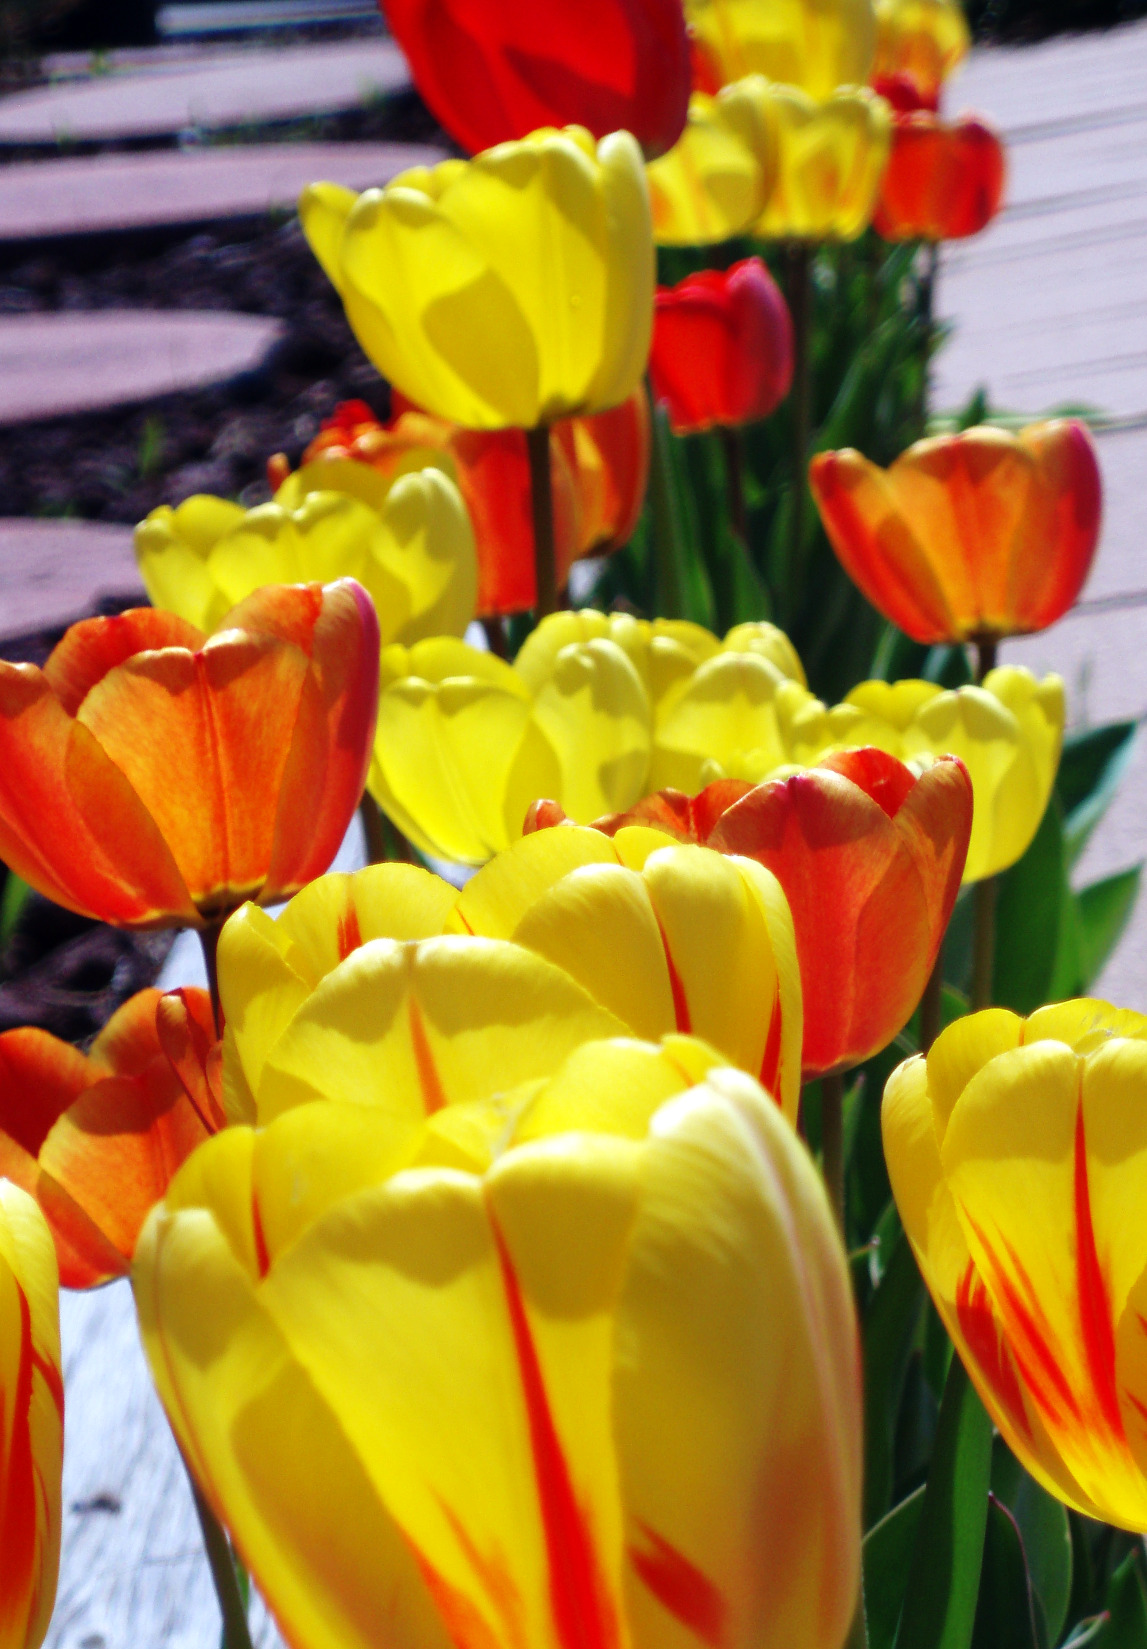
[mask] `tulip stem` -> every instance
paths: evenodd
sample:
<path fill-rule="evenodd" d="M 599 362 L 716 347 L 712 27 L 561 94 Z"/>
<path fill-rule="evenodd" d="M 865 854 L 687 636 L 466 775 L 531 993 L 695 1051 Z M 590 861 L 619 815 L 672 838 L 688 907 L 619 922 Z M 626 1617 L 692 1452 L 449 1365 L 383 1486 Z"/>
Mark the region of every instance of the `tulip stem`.
<path fill-rule="evenodd" d="M 223 1626 L 222 1649 L 252 1649 L 252 1641 L 234 1556 L 226 1534 L 192 1476 L 191 1488 L 203 1536 L 208 1561 L 222 1616 Z"/>
<path fill-rule="evenodd" d="M 489 652 L 494 656 L 502 660 L 507 660 L 508 656 L 507 640 L 503 620 L 499 615 L 492 615 L 481 619 L 482 626 L 485 633 Z"/>
<path fill-rule="evenodd" d="M 845 1203 L 843 1119 L 844 1077 L 840 1072 L 821 1077 L 821 1142 L 823 1177 L 840 1228 L 843 1233 Z"/>
<path fill-rule="evenodd" d="M 218 944 L 223 924 L 219 922 L 205 927 L 199 930 L 199 937 L 203 954 L 216 1037 L 221 1038 L 224 1031 L 224 1016 L 219 993 L 217 957 Z"/>
<path fill-rule="evenodd" d="M 536 591 L 535 613 L 538 621 L 556 611 L 558 605 L 552 483 L 550 459 L 550 434 L 548 426 L 542 425 L 525 431 L 530 473 Z"/>
<path fill-rule="evenodd" d="M 654 564 L 654 615 L 663 618 L 681 618 L 685 616 L 683 567 L 685 554 L 677 512 L 671 470 L 670 430 L 667 409 L 653 400 L 649 493 L 652 521 Z"/>
<path fill-rule="evenodd" d="M 943 945 L 942 940 L 936 959 L 924 989 L 920 1004 L 920 1051 L 926 1055 L 942 1029 Z"/>
<path fill-rule="evenodd" d="M 722 425 L 718 427 L 724 453 L 727 503 L 732 529 L 744 548 L 748 551 L 748 524 L 744 485 L 743 443 L 740 428 Z"/>
<path fill-rule="evenodd" d="M 359 806 L 360 819 L 363 829 L 367 864 L 373 865 L 386 862 L 389 856 L 385 828 L 385 822 L 381 809 L 369 791 L 364 791 Z"/>
<path fill-rule="evenodd" d="M 790 604 L 794 604 L 800 585 L 799 571 L 803 557 L 808 469 L 812 411 L 811 352 L 812 292 L 811 272 L 812 266 L 811 247 L 807 242 L 789 243 L 787 254 L 788 296 L 794 336 L 794 366 L 791 396 L 792 435 L 792 504 L 790 522 L 790 562 L 788 586 Z"/>
<path fill-rule="evenodd" d="M 975 884 L 973 899 L 973 946 L 971 1003 L 973 1011 L 979 1011 L 991 1005 L 993 994 L 998 878 L 993 876 L 984 879 Z"/>

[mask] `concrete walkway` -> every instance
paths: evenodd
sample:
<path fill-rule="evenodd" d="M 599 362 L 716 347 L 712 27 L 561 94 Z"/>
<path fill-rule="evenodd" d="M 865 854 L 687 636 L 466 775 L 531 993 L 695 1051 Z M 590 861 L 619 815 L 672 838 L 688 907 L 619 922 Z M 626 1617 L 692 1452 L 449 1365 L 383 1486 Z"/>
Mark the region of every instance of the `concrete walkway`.
<path fill-rule="evenodd" d="M 1147 24 L 1135 24 L 1106 34 L 975 54 L 948 91 L 948 109 L 973 107 L 991 115 L 1007 136 L 1010 174 L 1007 210 L 983 236 L 945 249 L 939 291 L 940 313 L 953 319 L 955 335 L 938 362 L 936 404 L 955 408 L 983 385 L 994 407 L 1035 416 L 1069 406 L 1094 408 L 1107 425 L 1098 438 L 1106 500 L 1104 537 L 1081 605 L 1050 631 L 1006 646 L 1005 659 L 1065 676 L 1072 724 L 1085 725 L 1147 714 L 1147 557 L 1144 553 L 1144 481 L 1147 476 L 1147 173 Z M 1147 859 L 1147 736 L 1143 738 L 1120 792 L 1078 867 L 1084 883 Z M 1147 1011 L 1147 893 L 1097 988 L 1119 1004 Z"/>
<path fill-rule="evenodd" d="M 129 598 L 142 604 L 147 600 L 133 552 L 131 528 L 108 524 L 65 520 L 14 519 L 0 519 L 0 642 L 37 631 L 61 627 L 94 610 L 102 598 Z"/>

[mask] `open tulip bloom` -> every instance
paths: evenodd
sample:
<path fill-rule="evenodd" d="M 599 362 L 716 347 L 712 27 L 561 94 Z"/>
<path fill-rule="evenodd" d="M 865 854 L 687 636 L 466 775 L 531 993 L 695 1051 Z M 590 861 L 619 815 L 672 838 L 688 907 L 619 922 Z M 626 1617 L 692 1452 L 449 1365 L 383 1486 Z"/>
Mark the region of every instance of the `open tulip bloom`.
<path fill-rule="evenodd" d="M 43 668 L 0 662 L 0 858 L 42 894 L 71 910 L 125 927 L 211 926 L 249 897 L 275 903 L 329 866 L 362 794 L 377 713 L 378 625 L 372 603 L 360 585 L 346 578 L 333 584 L 263 588 L 233 610 L 211 637 L 176 616 L 147 608 L 81 622 L 68 631 Z"/>

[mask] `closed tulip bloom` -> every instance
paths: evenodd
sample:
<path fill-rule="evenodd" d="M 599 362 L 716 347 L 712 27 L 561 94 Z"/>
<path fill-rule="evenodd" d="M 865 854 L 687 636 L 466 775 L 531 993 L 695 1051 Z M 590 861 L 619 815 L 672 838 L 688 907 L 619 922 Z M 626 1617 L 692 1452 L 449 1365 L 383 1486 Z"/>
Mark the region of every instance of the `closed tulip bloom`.
<path fill-rule="evenodd" d="M 173 1171 L 224 1121 L 213 1109 L 197 1111 L 164 1052 L 156 1025 L 161 993 L 147 989 L 135 995 L 113 1015 L 86 1054 L 42 1030 L 27 1027 L 0 1034 L 0 1174 L 37 1198 L 55 1240 L 61 1286 L 86 1289 L 127 1273 L 138 1234 L 149 1208 L 162 1198 Z M 189 989 L 180 995 L 206 1052 L 215 1034 L 207 992 Z"/>
<path fill-rule="evenodd" d="M 38 1649 L 46 1637 L 56 1597 L 62 1522 L 63 1392 L 56 1260 L 51 1235 L 36 1203 L 22 1190 L 0 1177 L 0 1554 L 0 1649 Z"/>
<path fill-rule="evenodd" d="M 690 84 L 690 56 L 680 0 L 586 0 L 575 10 L 555 0 L 384 0 L 385 19 L 408 61 L 419 91 L 444 128 L 471 154 L 529 134 L 539 128 L 581 125 L 600 138 L 620 129 L 632 132 L 647 153 L 656 155 L 673 146 L 684 123 Z"/>
<path fill-rule="evenodd" d="M 858 1587 L 861 1410 L 857 1334 L 844 1253 L 815 1170 L 795 1133 L 749 1076 L 717 1067 L 702 1046 L 678 1037 L 663 1047 L 626 1041 L 584 1045 L 526 1089 L 440 1110 L 427 1123 L 331 1102 L 297 1108 L 262 1130 L 229 1129 L 195 1155 L 151 1217 L 136 1252 L 135 1287 L 143 1341 L 162 1400 L 190 1466 L 289 1640 L 301 1649 L 368 1649 L 386 1635 L 411 1649 L 512 1642 L 527 1648 L 636 1642 L 840 1649 Z"/>
<path fill-rule="evenodd" d="M 362 793 L 377 712 L 378 628 L 373 606 L 362 587 L 349 578 L 332 584 L 264 588 L 232 611 L 211 637 L 177 616 L 146 608 L 80 623 L 69 630 L 43 667 L 0 663 L 0 858 L 36 889 L 64 907 L 123 927 L 209 926 L 249 897 L 270 903 L 283 899 L 330 864 Z"/>
<path fill-rule="evenodd" d="M 1147 1305 L 1147 1245 L 1140 1210 L 1147 1149 L 1147 1018 L 1100 1001 L 1079 1000 L 1042 1008 L 1025 1020 L 998 1008 L 960 1020 L 938 1037 L 929 1054 L 901 1065 L 887 1082 L 882 1115 L 885 1152 L 898 1210 L 932 1297 L 993 1420 L 1020 1462 L 1050 1493 L 1087 1516 L 1142 1533 L 1147 1529 L 1147 1373 L 1143 1327 Z"/>
<path fill-rule="evenodd" d="M 930 974 L 958 892 L 972 823 L 972 787 L 962 763 L 948 756 L 913 769 L 874 747 L 841 752 L 806 770 L 756 786 L 737 780 L 719 780 L 692 798 L 674 790 L 647 799 L 628 812 L 594 823 L 610 837 L 629 825 L 644 825 L 761 863 L 777 878 L 792 914 L 800 969 L 804 1020 L 802 1062 L 804 1079 L 852 1067 L 884 1048 L 910 1019 Z M 552 812 L 538 822 L 558 823 Z"/>
<path fill-rule="evenodd" d="M 877 44 L 872 78 L 877 90 L 894 97 L 898 85 L 914 94 L 916 107 L 937 109 L 942 85 L 969 50 L 971 39 L 961 0 L 876 0 Z"/>
<path fill-rule="evenodd" d="M 1002 203 L 1006 172 L 1004 145 L 993 129 L 979 118 L 965 117 L 948 126 L 926 111 L 894 117 L 889 161 L 881 185 L 874 223 L 877 232 L 888 241 L 923 239 L 934 242 L 964 238 L 980 233 L 998 212 Z"/>
<path fill-rule="evenodd" d="M 799 759 L 812 759 L 811 750 L 872 743 L 903 759 L 948 754 L 960 757 L 971 779 L 974 798 L 973 822 L 963 880 L 970 884 L 1011 867 L 1029 847 L 1046 809 L 1059 765 L 1065 719 L 1063 680 L 1051 674 L 1039 682 L 1028 670 L 1005 665 L 989 672 L 981 685 L 946 691 L 925 681 L 863 682 L 817 726 L 811 717 L 806 729 L 811 741 Z"/>
<path fill-rule="evenodd" d="M 500 145 L 469 162 L 457 160 L 405 172 L 386 187 L 360 196 L 327 182 L 305 189 L 298 208 L 308 241 L 344 303 L 348 319 L 369 359 L 409 399 L 440 417 L 475 429 L 532 428 L 572 414 L 603 411 L 622 403 L 636 388 L 646 367 L 651 330 L 654 260 L 649 202 L 640 150 L 630 134 L 618 131 L 596 143 L 582 128 L 571 127 Z"/>
<path fill-rule="evenodd" d="M 1071 607 L 1087 577 L 1099 537 L 1102 509 L 1101 479 L 1094 447 L 1083 425 L 1073 420 L 1031 424 L 1017 436 L 988 426 L 977 426 L 959 435 L 930 438 L 911 446 L 886 472 L 853 450 L 816 455 L 810 467 L 810 484 L 829 538 L 846 571 L 870 602 L 915 640 L 928 643 L 998 638 L 1047 628 Z"/>
<path fill-rule="evenodd" d="M 754 74 L 718 91 L 715 97 L 699 91 L 691 98 L 687 125 L 672 151 L 647 167 L 654 236 L 658 245 L 711 245 L 748 232 L 765 207 L 777 175 L 776 122 L 766 80 Z"/>
<path fill-rule="evenodd" d="M 281 485 L 274 501 L 251 509 L 206 495 L 192 496 L 176 509 L 161 506 L 136 528 L 134 548 L 151 602 L 206 631 L 215 628 L 235 605 L 262 586 L 355 577 L 374 601 L 383 642 L 411 643 L 431 634 L 462 634 L 475 613 L 478 576 L 473 530 L 462 497 L 452 479 L 434 466 L 397 476 L 392 483 L 366 465 L 305 466 Z"/>
<path fill-rule="evenodd" d="M 779 85 L 770 88 L 775 113 L 778 148 L 777 180 L 753 232 L 761 238 L 777 240 L 854 240 L 862 234 L 872 220 L 890 147 L 891 117 L 887 103 L 865 88 L 848 87 L 819 103 L 795 86 Z"/>
<path fill-rule="evenodd" d="M 735 264 L 724 273 L 710 270 L 691 275 L 673 288 L 658 288 L 650 369 L 654 396 L 668 407 L 671 425 L 677 434 L 688 434 L 718 426 L 735 426 L 767 416 L 789 392 L 793 370 L 793 327 L 786 303 L 762 259 L 754 257 Z"/>
<path fill-rule="evenodd" d="M 868 79 L 876 44 L 876 23 L 872 0 L 685 0 L 686 13 L 703 79 L 721 86 L 753 72 L 800 88 L 819 102 L 829 98 L 838 87 L 863 85 Z"/>

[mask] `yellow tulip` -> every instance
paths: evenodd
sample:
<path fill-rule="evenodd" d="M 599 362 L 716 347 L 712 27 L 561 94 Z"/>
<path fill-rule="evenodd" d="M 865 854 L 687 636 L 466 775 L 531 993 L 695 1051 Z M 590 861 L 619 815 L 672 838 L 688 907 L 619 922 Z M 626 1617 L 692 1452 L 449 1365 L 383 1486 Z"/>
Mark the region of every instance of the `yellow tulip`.
<path fill-rule="evenodd" d="M 60 1552 L 63 1407 L 56 1252 L 48 1226 L 34 1199 L 5 1179 L 0 1179 L 0 1649 L 39 1649 L 48 1630 L 56 1593 Z"/>
<path fill-rule="evenodd" d="M 208 631 L 258 587 L 275 583 L 330 582 L 344 576 L 354 577 L 368 590 L 378 612 L 382 641 L 411 643 L 433 634 L 462 634 L 476 612 L 477 558 L 470 519 L 454 480 L 432 465 L 387 480 L 369 466 L 347 460 L 305 468 L 290 476 L 272 502 L 249 510 L 210 495 L 192 496 L 177 508 L 160 507 L 136 528 L 135 545 L 141 574 L 153 604 Z"/>
<path fill-rule="evenodd" d="M 970 46 L 970 33 L 961 0 L 876 0 L 877 40 L 872 79 L 877 82 L 902 77 L 910 81 L 917 94 L 935 108 L 943 83 L 966 55 Z"/>
<path fill-rule="evenodd" d="M 755 74 L 723 88 L 715 97 L 697 91 L 691 98 L 686 126 L 675 147 L 646 167 L 655 239 L 659 245 L 715 244 L 748 231 L 764 209 L 775 182 L 777 167 L 777 142 L 775 114 L 765 78 Z"/>
<path fill-rule="evenodd" d="M 1050 1492 L 1086 1515 L 1139 1532 L 1147 1531 L 1147 1232 L 1140 1214 L 1147 1193 L 1147 1017 L 1084 999 L 1041 1009 L 1026 1020 L 997 1008 L 957 1021 L 938 1038 L 928 1055 L 901 1064 L 886 1085 L 882 1116 L 885 1151 L 897 1206 L 931 1294 L 991 1416 L 1024 1467 Z"/>
<path fill-rule="evenodd" d="M 846 1262 L 820 1182 L 796 1135 L 749 1076 L 717 1067 L 704 1046 L 679 1037 L 664 1044 L 593 1042 L 554 1062 L 553 1074 L 512 1094 L 487 1088 L 483 1097 L 410 1125 L 383 1109 L 330 1103 L 297 1107 L 264 1130 L 226 1129 L 194 1155 L 151 1215 L 136 1250 L 134 1284 L 144 1345 L 164 1407 L 192 1469 L 289 1640 L 298 1649 L 374 1649 L 384 1636 L 400 1649 L 556 1649 L 648 1643 L 840 1649 L 858 1583 L 861 1409 L 857 1336 Z"/>
<path fill-rule="evenodd" d="M 969 686 L 947 691 L 924 681 L 863 682 L 817 726 L 812 718 L 806 732 L 818 754 L 829 748 L 872 744 L 904 760 L 923 755 L 955 754 L 963 760 L 972 782 L 974 798 L 972 833 L 963 881 L 967 884 L 994 875 L 1015 863 L 1029 847 L 1047 807 L 1059 763 L 1066 709 L 1062 679 L 1051 674 L 1039 682 L 1028 670 L 1004 665 L 987 673 L 982 687 Z M 810 760 L 809 747 L 803 747 L 799 760 Z"/>
<path fill-rule="evenodd" d="M 818 100 L 828 99 L 840 85 L 863 86 L 869 78 L 876 41 L 876 23 L 872 0 L 685 0 L 685 11 L 705 80 L 723 85 L 752 72 L 799 87 Z"/>
<path fill-rule="evenodd" d="M 770 89 L 776 124 L 778 151 L 777 178 L 754 233 L 765 239 L 853 240 L 863 233 L 872 219 L 891 144 L 891 117 L 887 103 L 867 89 L 852 87 L 837 91 L 821 104 L 795 86 L 774 84 Z"/>
<path fill-rule="evenodd" d="M 349 322 L 372 363 L 418 406 L 471 429 L 532 428 L 571 414 L 600 412 L 623 402 L 639 384 L 646 365 L 652 328 L 654 260 L 649 201 L 640 149 L 630 133 L 615 133 L 597 142 L 579 126 L 501 144 L 469 161 L 449 160 L 432 169 L 416 168 L 361 196 L 327 182 L 310 186 L 300 199 L 300 218 L 312 248 L 343 301 Z"/>

